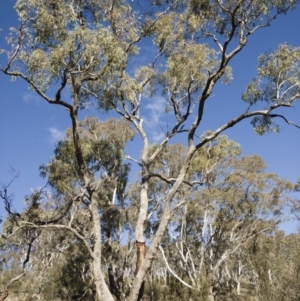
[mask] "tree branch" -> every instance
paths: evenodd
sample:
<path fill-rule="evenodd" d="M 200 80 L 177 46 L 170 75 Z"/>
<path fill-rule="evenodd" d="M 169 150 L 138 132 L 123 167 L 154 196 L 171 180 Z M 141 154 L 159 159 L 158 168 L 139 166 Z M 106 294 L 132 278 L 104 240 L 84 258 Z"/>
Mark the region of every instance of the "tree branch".
<path fill-rule="evenodd" d="M 192 289 L 193 289 L 193 287 L 181 279 L 170 267 L 164 253 L 163 249 L 159 244 L 159 248 L 161 252 L 167 268 L 172 275 L 184 285 L 189 288 Z"/>

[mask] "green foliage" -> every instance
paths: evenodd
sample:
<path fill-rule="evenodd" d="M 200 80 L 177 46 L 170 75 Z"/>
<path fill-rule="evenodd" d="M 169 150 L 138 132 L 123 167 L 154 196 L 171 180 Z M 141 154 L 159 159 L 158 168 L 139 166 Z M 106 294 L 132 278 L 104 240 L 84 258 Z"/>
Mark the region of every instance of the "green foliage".
<path fill-rule="evenodd" d="M 259 57 L 258 73 L 258 77 L 251 82 L 250 83 L 242 97 L 243 100 L 253 105 L 260 101 L 265 101 L 275 103 L 289 104 L 300 95 L 300 84 L 299 86 L 300 79 L 299 66 L 300 48 L 289 46 L 285 44 L 281 44 L 276 51 L 264 54 Z"/>
<path fill-rule="evenodd" d="M 232 162 L 233 158 L 241 154 L 241 150 L 239 144 L 231 140 L 226 136 L 219 136 L 214 140 L 210 141 L 206 146 L 200 149 L 194 156 L 191 164 L 190 173 L 196 173 L 197 177 L 201 179 L 201 176 L 209 175 L 210 179 L 212 180 L 214 176 L 214 171 L 221 167 L 226 161 L 229 166 Z M 207 136 L 209 136 L 210 132 L 203 135 L 203 139 Z"/>
<path fill-rule="evenodd" d="M 127 178 L 127 174 L 129 170 L 129 165 L 123 163 L 123 149 L 128 140 L 133 138 L 134 132 L 129 126 L 127 122 L 116 120 L 109 120 L 101 124 L 97 119 L 89 117 L 78 124 L 82 143 L 82 152 L 83 158 L 92 174 L 99 174 L 101 180 L 109 176 L 111 181 L 117 178 L 118 188 L 118 194 L 121 195 L 126 186 Z M 67 132 L 67 140 L 59 142 L 55 150 L 55 158 L 46 165 L 40 166 L 41 175 L 48 178 L 48 182 L 60 192 L 65 193 L 71 189 L 75 189 L 82 181 L 73 142 L 71 139 L 71 128 Z"/>
<path fill-rule="evenodd" d="M 258 76 L 250 82 L 242 96 L 243 100 L 252 106 L 261 102 L 266 102 L 276 106 L 280 105 L 285 106 L 290 106 L 300 95 L 300 79 L 299 66 L 300 48 L 282 44 L 273 52 L 267 53 L 259 57 Z M 279 126 L 274 123 L 274 117 L 267 111 L 265 115 L 254 117 L 251 123 L 253 126 L 256 133 L 262 135 L 266 132 L 279 132 Z"/>
<path fill-rule="evenodd" d="M 267 132 L 273 132 L 278 133 L 280 130 L 279 126 L 275 124 L 274 125 L 274 121 L 271 116 L 265 115 L 267 116 L 262 116 L 254 117 L 251 122 L 254 128 L 254 132 L 259 135 L 262 135 L 266 133 Z"/>

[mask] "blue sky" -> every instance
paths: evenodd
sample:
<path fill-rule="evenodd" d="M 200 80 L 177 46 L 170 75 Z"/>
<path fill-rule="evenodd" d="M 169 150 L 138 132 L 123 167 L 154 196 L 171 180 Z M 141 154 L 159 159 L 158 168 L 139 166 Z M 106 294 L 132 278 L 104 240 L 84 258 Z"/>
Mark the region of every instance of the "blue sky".
<path fill-rule="evenodd" d="M 52 155 L 55 143 L 63 137 L 63 132 L 70 124 L 67 111 L 59 107 L 49 105 L 28 89 L 26 84 L 20 80 L 11 82 L 9 77 L 0 73 L 0 99 L 1 103 L 0 120 L 0 183 L 8 183 L 13 175 L 13 170 L 20 173 L 18 179 L 12 184 L 11 188 L 15 195 L 15 208 L 22 209 L 24 196 L 30 194 L 31 189 L 44 185 L 44 180 L 39 177 L 38 167 L 47 162 Z M 300 46 L 300 6 L 296 10 L 275 20 L 270 27 L 261 30 L 251 37 L 245 49 L 232 61 L 233 75 L 234 79 L 228 86 L 218 85 L 207 105 L 206 112 L 201 130 L 216 129 L 227 121 L 237 116 L 246 109 L 246 105 L 241 101 L 240 96 L 247 84 L 255 75 L 258 55 L 275 48 L 281 43 L 286 43 L 293 46 Z M 270 172 L 276 173 L 280 176 L 295 182 L 300 175 L 300 130 L 286 124 L 280 121 L 281 133 L 277 134 L 267 134 L 262 137 L 255 135 L 249 121 L 247 120 L 224 133 L 231 138 L 241 144 L 243 154 L 258 154 L 264 159 Z M 166 124 L 168 117 L 163 114 L 162 98 L 158 97 L 154 101 L 149 99 L 145 106 L 148 110 L 144 117 L 152 129 L 153 141 L 161 135 L 160 126 Z M 18 25 L 17 17 L 13 9 L 13 0 L 1 0 L 0 15 L 0 48 L 5 47 L 5 38 L 9 27 Z M 300 125 L 300 103 L 293 109 L 282 110 L 289 119 Z M 128 147 L 128 151 L 134 151 L 135 155 L 139 154 L 137 146 L 133 144 Z M 90 109 L 87 114 L 97 114 L 101 120 L 107 117 Z M 5 55 L 0 55 L 0 62 L 2 67 L 5 63 L 6 59 Z M 0 205 L 0 217 L 5 213 Z M 294 226 L 290 224 L 286 228 Z"/>

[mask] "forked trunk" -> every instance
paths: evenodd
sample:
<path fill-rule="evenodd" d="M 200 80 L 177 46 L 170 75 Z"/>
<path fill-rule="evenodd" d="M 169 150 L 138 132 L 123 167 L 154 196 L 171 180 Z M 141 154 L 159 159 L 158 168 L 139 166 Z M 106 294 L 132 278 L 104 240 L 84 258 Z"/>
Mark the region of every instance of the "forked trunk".
<path fill-rule="evenodd" d="M 153 260 L 156 254 L 160 243 L 169 223 L 171 216 L 171 209 L 170 204 L 178 190 L 183 181 L 191 161 L 191 159 L 195 151 L 195 147 L 191 146 L 187 155 L 186 162 L 183 166 L 173 186 L 170 190 L 165 200 L 164 208 L 161 216 L 159 225 L 157 230 L 154 236 L 147 252 L 147 257 L 145 250 L 145 244 L 143 238 L 144 223 L 139 222 L 139 220 L 146 221 L 148 205 L 148 199 L 147 195 L 148 187 L 148 183 L 145 181 L 141 191 L 141 203 L 139 217 L 137 224 L 136 230 L 137 246 L 137 268 L 136 272 L 138 272 L 133 282 L 128 300 L 133 301 L 140 300 L 141 292 L 143 291 L 144 283 L 144 279 L 148 270 L 151 266 Z M 144 217 L 144 220 L 141 218 Z M 137 294 L 138 298 L 136 299 Z"/>

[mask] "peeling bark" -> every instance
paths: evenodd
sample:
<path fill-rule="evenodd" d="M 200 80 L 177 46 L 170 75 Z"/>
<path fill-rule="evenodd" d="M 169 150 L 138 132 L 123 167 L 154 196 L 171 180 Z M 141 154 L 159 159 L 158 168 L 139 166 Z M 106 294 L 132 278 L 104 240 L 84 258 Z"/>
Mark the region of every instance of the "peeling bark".
<path fill-rule="evenodd" d="M 146 253 L 145 242 L 142 242 L 136 241 L 137 252 L 137 256 L 136 267 L 135 275 L 137 275 L 145 259 Z M 141 300 L 143 296 L 144 290 L 145 281 L 143 281 L 141 286 L 139 290 L 137 301 L 139 301 Z"/>
<path fill-rule="evenodd" d="M 145 242 L 142 242 L 136 241 L 137 252 L 137 256 L 136 269 L 135 273 L 137 276 L 138 271 L 139 271 L 142 264 L 145 258 L 146 254 Z"/>

